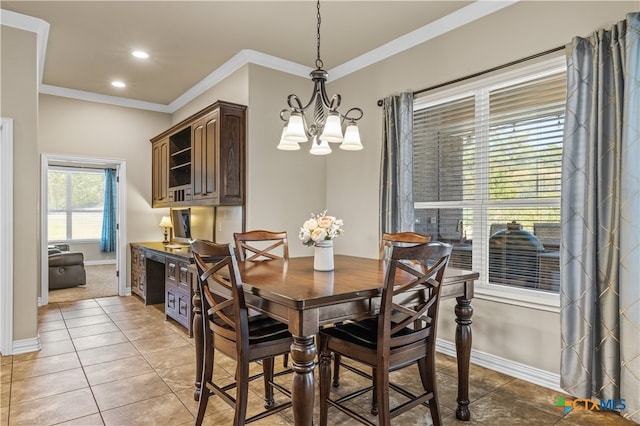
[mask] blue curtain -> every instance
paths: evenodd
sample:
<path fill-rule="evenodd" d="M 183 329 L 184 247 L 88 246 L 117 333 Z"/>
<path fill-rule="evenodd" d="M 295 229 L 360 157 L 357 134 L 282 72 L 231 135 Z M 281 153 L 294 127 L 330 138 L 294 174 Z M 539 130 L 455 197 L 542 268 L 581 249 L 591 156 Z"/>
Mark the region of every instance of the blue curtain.
<path fill-rule="evenodd" d="M 104 202 L 103 215 L 102 232 L 100 244 L 100 252 L 112 252 L 116 251 L 116 197 L 117 195 L 115 169 L 105 169 L 105 179 Z"/>
<path fill-rule="evenodd" d="M 617 401 L 624 398 L 626 408 L 621 412 L 624 416 L 640 424 L 640 126 L 640 13 L 632 13 L 608 30 L 599 30 L 587 38 L 576 37 L 567 48 L 567 103 L 562 173 L 561 240 L 561 387 L 575 397 Z"/>

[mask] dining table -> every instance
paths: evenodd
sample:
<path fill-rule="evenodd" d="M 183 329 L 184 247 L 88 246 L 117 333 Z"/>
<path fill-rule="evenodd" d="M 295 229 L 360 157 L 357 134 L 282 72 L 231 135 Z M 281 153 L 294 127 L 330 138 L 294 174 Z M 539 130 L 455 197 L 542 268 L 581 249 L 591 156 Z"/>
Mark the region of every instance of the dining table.
<path fill-rule="evenodd" d="M 248 307 L 287 324 L 293 338 L 290 355 L 293 373 L 291 390 L 294 424 L 309 426 L 313 424 L 315 381 L 314 375 L 316 352 L 315 336 L 323 326 L 349 320 L 356 320 L 376 315 L 383 286 L 387 261 L 383 260 L 343 255 L 335 255 L 334 260 L 334 270 L 321 272 L 313 269 L 314 257 L 300 257 L 262 261 L 240 261 L 238 266 Z M 473 310 L 471 303 L 474 293 L 474 283 L 479 275 L 475 272 L 448 267 L 445 272 L 441 292 L 441 299 L 456 298 L 454 311 L 456 326 L 455 337 L 458 377 L 458 384 L 456 418 L 465 421 L 470 419 L 469 404 L 469 367 L 472 339 L 471 327 Z M 193 304 L 194 313 L 193 324 L 196 358 L 196 372 L 194 398 L 198 400 L 201 390 L 201 379 L 204 336 L 199 288 L 194 291 Z"/>

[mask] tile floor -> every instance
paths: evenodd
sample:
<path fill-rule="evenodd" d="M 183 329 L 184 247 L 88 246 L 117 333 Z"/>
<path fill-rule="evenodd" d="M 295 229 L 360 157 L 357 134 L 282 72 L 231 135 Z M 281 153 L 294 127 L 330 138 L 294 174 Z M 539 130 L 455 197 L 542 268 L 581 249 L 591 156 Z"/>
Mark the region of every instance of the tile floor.
<path fill-rule="evenodd" d="M 161 306 L 144 306 L 137 297 L 111 297 L 74 302 L 53 304 L 39 309 L 39 323 L 42 348 L 39 352 L 2 357 L 0 367 L 0 425 L 192 425 L 196 406 L 193 397 L 193 380 L 195 368 L 193 339 L 189 339 L 182 327 L 171 321 L 165 321 Z M 574 410 L 565 415 L 554 405 L 560 395 L 556 392 L 477 366 L 471 366 L 470 393 L 472 418 L 470 422 L 457 422 L 454 413 L 457 382 L 455 360 L 438 354 L 438 378 L 444 425 L 581 425 L 634 425 L 612 412 L 597 413 Z M 228 425 L 232 423 L 233 413 L 229 407 L 216 398 L 211 398 L 204 424 Z M 419 407 L 395 419 L 394 425 L 430 425 L 428 409 Z M 291 409 L 254 423 L 260 425 L 292 425 Z M 258 380 L 251 385 L 249 414 L 261 408 L 261 385 Z M 232 377 L 234 364 L 229 358 L 218 357 L 216 375 Z M 345 371 L 338 392 L 347 390 L 359 380 Z M 330 424 L 335 425 L 350 423 L 341 413 L 331 411 Z M 415 382 L 416 371 L 410 371 L 395 379 L 404 383 Z M 370 402 L 364 398 L 353 403 L 366 407 Z M 287 384 L 288 376 L 282 378 Z"/>

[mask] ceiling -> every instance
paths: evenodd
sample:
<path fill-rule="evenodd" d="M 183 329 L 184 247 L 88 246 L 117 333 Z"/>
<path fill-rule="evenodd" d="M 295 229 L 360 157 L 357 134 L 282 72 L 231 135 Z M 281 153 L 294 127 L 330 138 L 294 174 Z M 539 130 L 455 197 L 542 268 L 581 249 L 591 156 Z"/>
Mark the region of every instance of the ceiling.
<path fill-rule="evenodd" d="M 0 3 L 2 9 L 34 17 L 46 22 L 34 21 L 45 26 L 42 36 L 46 42 L 42 80 L 41 92 L 81 98 L 101 97 L 105 99 L 137 102 L 153 109 L 172 112 L 242 65 L 252 62 L 304 76 L 316 65 L 316 2 L 307 0 L 285 1 L 4 1 Z M 321 57 L 330 79 L 335 79 L 511 4 L 515 1 L 351 1 L 323 0 L 321 4 Z M 150 59 L 140 60 L 130 56 L 133 49 L 142 49 L 150 54 Z M 124 81 L 128 87 L 119 90 L 109 84 L 116 79 Z M 2 15 L 4 25 L 9 14 Z"/>

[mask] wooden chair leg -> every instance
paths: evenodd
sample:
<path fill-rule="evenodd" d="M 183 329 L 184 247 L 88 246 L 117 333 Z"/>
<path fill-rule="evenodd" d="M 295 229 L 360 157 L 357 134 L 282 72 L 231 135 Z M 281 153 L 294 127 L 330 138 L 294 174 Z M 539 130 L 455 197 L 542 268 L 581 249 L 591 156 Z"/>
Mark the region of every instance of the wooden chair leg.
<path fill-rule="evenodd" d="M 236 373 L 236 377 L 237 379 L 235 409 L 234 426 L 243 426 L 245 422 L 248 400 L 248 391 L 249 367 L 248 362 L 244 362 L 238 357 Z"/>
<path fill-rule="evenodd" d="M 328 410 L 329 406 L 327 400 L 329 398 L 330 390 L 329 382 L 331 379 L 331 353 L 323 344 L 323 340 L 319 340 L 321 344 L 320 348 L 321 350 L 319 354 L 319 376 L 320 382 L 319 386 L 320 396 L 320 426 L 327 426 L 328 420 Z"/>
<path fill-rule="evenodd" d="M 422 377 L 423 387 L 426 392 L 433 392 L 433 398 L 429 401 L 429 405 L 433 426 L 440 426 L 442 422 L 439 408 L 439 404 L 437 390 L 435 356 L 432 355 L 419 361 L 419 366 L 422 365 L 424 369 L 424 377 Z"/>
<path fill-rule="evenodd" d="M 372 381 L 373 387 L 372 394 L 371 413 L 372 415 L 377 416 L 379 412 L 379 408 L 377 398 L 377 388 L 376 381 L 377 383 L 376 374 L 376 370 L 374 367 L 372 370 Z"/>
<path fill-rule="evenodd" d="M 273 387 L 270 383 L 273 381 L 274 371 L 274 358 L 267 358 L 262 360 L 263 369 L 264 391 L 264 408 L 267 409 L 274 407 L 274 394 Z"/>
<path fill-rule="evenodd" d="M 389 380 L 388 371 L 382 371 L 382 369 L 373 369 L 374 385 L 374 394 L 376 398 L 378 414 L 378 426 L 390 426 L 389 387 Z"/>
<path fill-rule="evenodd" d="M 337 389 L 340 385 L 340 375 L 339 377 L 340 371 L 341 355 L 336 353 L 335 355 L 334 353 L 334 369 L 332 386 Z"/>
<path fill-rule="evenodd" d="M 206 384 L 212 382 L 214 358 L 214 353 L 211 336 L 208 336 L 205 340 L 204 352 L 202 362 L 202 369 L 201 386 L 197 412 L 194 425 L 199 426 L 202 424 L 210 395 L 210 391 Z"/>

